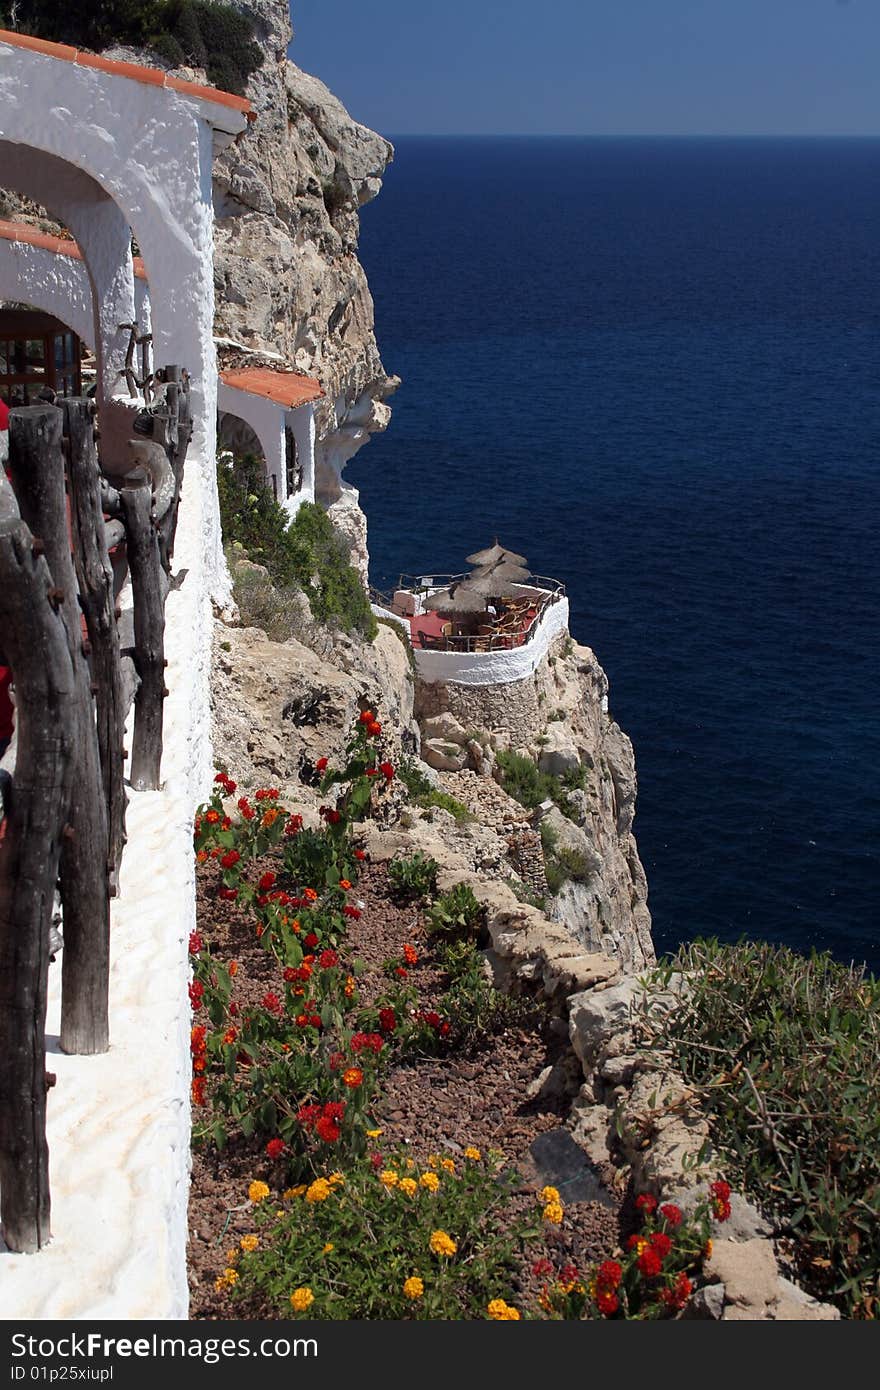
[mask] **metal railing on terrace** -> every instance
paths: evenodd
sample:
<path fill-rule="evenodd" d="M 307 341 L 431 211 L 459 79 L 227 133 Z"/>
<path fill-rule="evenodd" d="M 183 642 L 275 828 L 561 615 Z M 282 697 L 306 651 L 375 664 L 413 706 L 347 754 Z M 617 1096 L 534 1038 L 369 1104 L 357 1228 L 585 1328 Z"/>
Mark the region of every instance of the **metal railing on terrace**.
<path fill-rule="evenodd" d="M 565 585 L 560 581 L 544 576 L 534 575 L 527 581 L 510 585 L 508 591 L 511 596 L 518 594 L 522 596 L 518 605 L 510 605 L 500 618 L 482 625 L 476 633 L 442 633 L 436 635 L 411 629 L 411 641 L 415 650 L 422 650 L 479 653 L 514 649 L 524 645 L 533 639 L 548 608 L 565 597 Z M 401 575 L 396 588 L 419 598 L 463 581 L 468 575 L 423 575 Z M 395 613 L 393 597 L 371 588 L 371 597 L 374 603 Z M 402 614 L 399 616 L 417 618 L 424 614 Z"/>

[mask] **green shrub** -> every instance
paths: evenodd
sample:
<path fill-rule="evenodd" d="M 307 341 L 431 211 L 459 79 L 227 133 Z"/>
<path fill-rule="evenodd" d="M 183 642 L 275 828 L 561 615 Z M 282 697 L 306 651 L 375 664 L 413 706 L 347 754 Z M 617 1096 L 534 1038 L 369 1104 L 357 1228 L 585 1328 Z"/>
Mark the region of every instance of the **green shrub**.
<path fill-rule="evenodd" d="M 434 933 L 448 935 L 455 935 L 463 933 L 475 933 L 483 916 L 483 909 L 469 885 L 463 882 L 457 884 L 449 891 L 439 896 L 428 910 L 427 914 L 428 930 Z"/>
<path fill-rule="evenodd" d="M 446 943 L 440 953 L 440 961 L 450 976 L 450 985 L 440 1001 L 441 1012 L 453 1022 L 456 1042 L 465 1046 L 478 1047 L 494 1042 L 498 1032 L 510 1026 L 534 1019 L 539 1011 L 533 1000 L 509 995 L 496 989 L 489 978 L 485 962 L 473 940 L 460 940 Z"/>
<path fill-rule="evenodd" d="M 411 857 L 391 861 L 389 868 L 389 876 L 393 885 L 402 895 L 421 898 L 433 895 L 435 891 L 439 866 L 433 858 L 426 856 L 420 851 L 416 851 Z"/>
<path fill-rule="evenodd" d="M 582 768 L 577 772 L 569 772 L 561 779 L 549 773 L 542 772 L 530 758 L 510 751 L 499 750 L 495 756 L 502 775 L 502 785 L 506 791 L 528 809 L 534 809 L 547 799 L 551 800 L 567 815 L 572 813 L 573 807 L 567 792 L 585 784 L 586 770 Z"/>
<path fill-rule="evenodd" d="M 831 1297 L 854 1316 L 877 1317 L 880 1241 L 880 982 L 860 969 L 836 964 L 828 954 L 806 957 L 766 943 L 723 946 L 713 940 L 686 945 L 654 974 L 641 1027 L 648 1046 L 664 1050 L 687 1080 L 700 1089 L 710 1117 L 713 1137 L 730 1171 L 788 1235 L 801 1280 L 816 1296 Z M 673 1011 L 651 1007 L 655 991 L 665 987 L 673 970 L 685 972 L 689 986 Z"/>
<path fill-rule="evenodd" d="M 60 5 L 57 0 L 18 0 L 16 8 L 17 29 L 38 37 L 100 51 L 116 43 L 152 48 L 159 56 L 176 65 L 184 60 L 207 70 L 209 81 L 224 89 L 241 95 L 251 74 L 261 65 L 262 52 L 254 40 L 253 17 L 229 4 L 205 0 L 90 0 L 87 5 Z M 0 25 L 10 27 L 13 5 L 7 0 L 0 5 Z"/>
<path fill-rule="evenodd" d="M 301 589 L 306 595 L 315 620 L 325 625 L 358 632 L 372 641 L 378 629 L 359 576 L 350 563 L 348 551 L 322 507 L 304 502 L 292 523 L 266 483 L 262 463 L 251 454 L 226 462 L 226 455 L 218 459 L 217 476 L 222 530 L 225 544 L 241 543 L 251 560 L 266 566 L 272 584 L 281 590 Z"/>
<path fill-rule="evenodd" d="M 448 811 L 459 824 L 471 821 L 475 818 L 465 805 L 448 793 L 434 787 L 415 761 L 407 758 L 402 758 L 397 771 L 399 779 L 406 789 L 414 804 L 424 809 L 435 808 Z"/>

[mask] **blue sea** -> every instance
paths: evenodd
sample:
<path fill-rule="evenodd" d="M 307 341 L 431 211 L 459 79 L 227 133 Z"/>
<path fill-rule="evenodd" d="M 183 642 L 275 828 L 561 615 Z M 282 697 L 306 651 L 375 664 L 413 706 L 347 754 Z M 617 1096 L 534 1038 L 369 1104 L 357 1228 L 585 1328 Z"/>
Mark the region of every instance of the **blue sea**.
<path fill-rule="evenodd" d="M 880 620 L 880 140 L 461 139 L 401 137 L 379 200 L 363 210 L 361 252 L 375 301 L 377 334 L 386 368 L 402 377 L 391 424 L 348 467 L 368 515 L 373 583 L 386 588 L 401 571 L 460 570 L 466 554 L 496 537 L 569 587 L 573 636 L 594 649 L 610 678 L 612 714 L 634 740 L 639 781 L 636 835 L 647 873 L 658 952 L 698 935 L 762 938 L 880 967 L 878 899 Z"/>

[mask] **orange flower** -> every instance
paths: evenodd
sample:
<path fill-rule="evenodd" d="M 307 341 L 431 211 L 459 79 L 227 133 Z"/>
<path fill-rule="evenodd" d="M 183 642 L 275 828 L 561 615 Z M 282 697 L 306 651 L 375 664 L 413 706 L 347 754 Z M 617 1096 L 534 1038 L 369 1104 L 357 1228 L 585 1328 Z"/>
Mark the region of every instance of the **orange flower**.
<path fill-rule="evenodd" d="M 363 1082 L 363 1073 L 358 1067 L 350 1067 L 345 1070 L 342 1078 L 343 1082 L 347 1087 L 354 1088 L 360 1086 Z"/>
<path fill-rule="evenodd" d="M 196 856 L 197 862 L 202 863 L 206 862 L 209 857 L 207 851 L 203 850 L 199 850 Z"/>
<path fill-rule="evenodd" d="M 310 902 L 316 902 L 318 897 L 317 891 L 310 887 L 306 887 L 303 891 L 304 898 Z"/>
<path fill-rule="evenodd" d="M 280 813 L 278 809 L 271 808 L 264 813 L 261 822 L 262 827 L 267 828 L 271 827 L 278 818 Z"/>
<path fill-rule="evenodd" d="M 350 881 L 346 879 L 341 879 L 339 882 L 339 887 L 344 890 L 349 890 L 352 886 Z"/>
<path fill-rule="evenodd" d="M 415 948 L 409 943 L 405 943 L 403 950 L 404 960 L 410 965 L 414 965 L 418 963 L 418 954 Z"/>
<path fill-rule="evenodd" d="M 237 961 L 234 960 L 229 962 L 228 968 L 228 972 L 231 978 L 234 978 L 238 972 L 239 966 Z"/>
<path fill-rule="evenodd" d="M 205 814 L 205 820 L 210 824 L 215 824 L 219 822 L 221 818 L 219 812 L 212 808 Z"/>
<path fill-rule="evenodd" d="M 205 1094 L 206 1080 L 204 1077 L 197 1077 L 192 1080 L 191 1087 L 191 1097 L 193 1105 L 203 1106 L 207 1103 Z"/>

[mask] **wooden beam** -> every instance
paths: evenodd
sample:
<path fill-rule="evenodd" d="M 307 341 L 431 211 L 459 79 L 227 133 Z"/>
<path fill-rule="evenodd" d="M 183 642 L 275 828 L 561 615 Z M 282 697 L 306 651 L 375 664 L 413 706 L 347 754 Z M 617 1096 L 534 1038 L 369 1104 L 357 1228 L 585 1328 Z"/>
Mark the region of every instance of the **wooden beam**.
<path fill-rule="evenodd" d="M 14 674 L 17 697 L 17 754 L 13 796 L 0 849 L 0 1228 L 7 1246 L 13 1251 L 34 1252 L 50 1238 L 49 1152 L 45 1134 L 47 1082 L 45 1060 L 45 1028 L 50 929 L 55 888 L 74 774 L 75 730 L 68 717 L 76 686 L 64 625 L 54 597 L 55 586 L 46 561 L 20 516 L 13 492 L 0 467 L 0 641 Z"/>
<path fill-rule="evenodd" d="M 63 401 L 64 431 L 67 441 L 73 551 L 81 604 L 89 636 L 92 682 L 96 698 L 97 729 L 103 789 L 108 825 L 107 866 L 111 895 L 117 893 L 121 856 L 126 839 L 125 830 L 126 794 L 124 784 L 123 735 L 126 712 L 120 663 L 120 646 L 115 611 L 112 567 L 108 553 L 111 529 L 114 544 L 125 535 L 122 521 L 104 522 L 101 477 L 94 440 L 94 403 L 86 399 L 70 399 Z"/>
<path fill-rule="evenodd" d="M 164 594 L 162 582 L 164 575 L 160 559 L 157 531 L 152 515 L 152 502 L 150 488 L 125 488 L 120 490 L 127 532 L 127 553 L 134 604 L 134 662 L 140 681 L 135 698 L 135 718 L 129 777 L 131 785 L 136 790 L 157 789 L 160 785 L 160 771 L 163 739 L 164 669 Z"/>
<path fill-rule="evenodd" d="M 42 538 L 45 557 L 53 578 L 53 600 L 64 623 L 74 676 L 74 690 L 66 716 L 74 735 L 74 776 L 60 868 L 63 922 L 61 1048 L 68 1053 L 93 1054 L 108 1050 L 109 934 L 108 828 L 90 672 L 84 649 L 77 585 L 69 540 L 62 446 L 62 413 L 56 407 L 43 405 L 14 410 L 10 416 L 10 468 L 21 515 L 33 534 Z"/>

